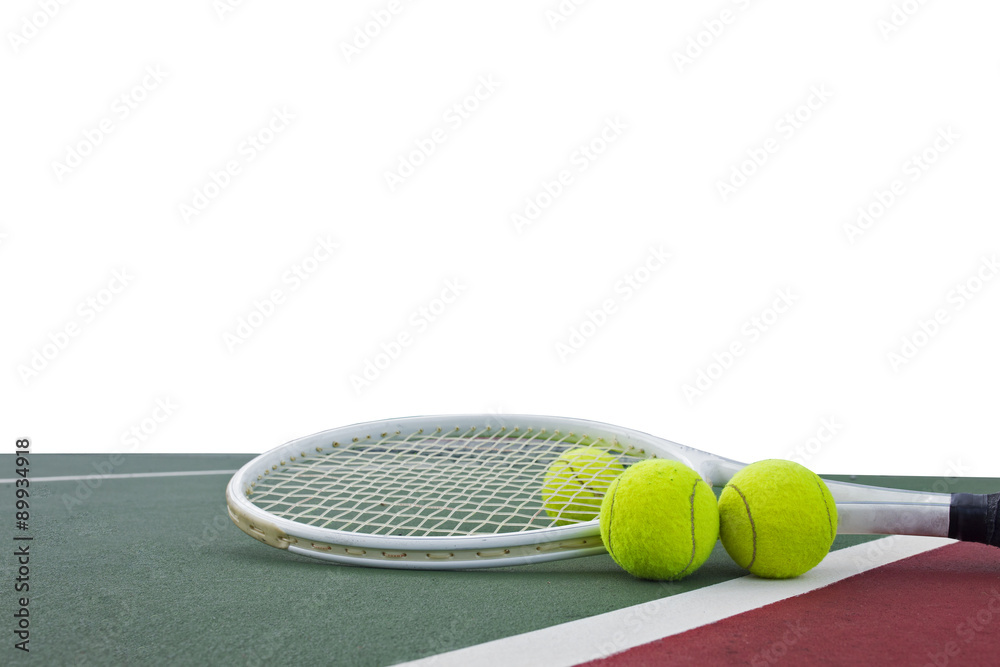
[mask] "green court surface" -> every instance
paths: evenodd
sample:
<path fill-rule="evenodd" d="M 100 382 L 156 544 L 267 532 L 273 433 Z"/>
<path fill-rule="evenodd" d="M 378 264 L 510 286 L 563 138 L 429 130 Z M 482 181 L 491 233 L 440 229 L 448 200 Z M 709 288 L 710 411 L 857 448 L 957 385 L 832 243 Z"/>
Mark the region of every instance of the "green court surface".
<path fill-rule="evenodd" d="M 89 484 L 79 478 L 109 469 L 109 455 L 31 455 L 30 478 L 67 476 L 79 479 L 32 482 L 29 531 L 14 529 L 14 486 L 9 482 L 0 485 L 8 555 L 2 558 L 4 638 L 0 661 L 53 665 L 158 664 L 287 664 L 388 665 L 611 611 L 745 575 L 719 545 L 701 571 L 677 584 L 633 580 L 605 555 L 519 567 L 453 572 L 404 571 L 336 565 L 299 557 L 266 546 L 246 536 L 228 520 L 223 492 L 231 474 L 91 478 Z M 236 471 L 251 455 L 128 455 L 112 462 L 114 475 L 154 472 Z M 16 596 L 11 593 L 18 566 L 11 546 L 15 535 L 30 535 L 30 655 L 12 648 Z M 862 483 L 924 490 L 981 492 L 996 491 L 996 480 L 909 478 L 837 478 Z M 14 456 L 0 456 L 0 478 L 14 478 Z M 868 537 L 838 537 L 834 549 L 864 542 Z"/>

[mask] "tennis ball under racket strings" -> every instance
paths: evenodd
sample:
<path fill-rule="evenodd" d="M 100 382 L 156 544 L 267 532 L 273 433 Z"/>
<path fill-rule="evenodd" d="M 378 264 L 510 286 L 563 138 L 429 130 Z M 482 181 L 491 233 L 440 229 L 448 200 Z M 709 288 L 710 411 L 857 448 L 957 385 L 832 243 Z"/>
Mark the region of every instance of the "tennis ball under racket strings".
<path fill-rule="evenodd" d="M 649 459 L 633 465 L 611 484 L 601 506 L 600 529 L 603 542 L 614 561 L 633 576 L 651 580 L 678 580 L 698 570 L 711 553 L 719 535 L 719 516 L 716 498 L 711 488 L 695 471 L 680 462 L 662 459 Z"/>
<path fill-rule="evenodd" d="M 613 455 L 594 447 L 579 447 L 563 453 L 547 467 L 542 490 L 543 506 L 547 514 L 554 519 L 557 526 L 593 520 L 598 517 L 602 499 L 613 481 L 624 471 L 624 466 Z"/>

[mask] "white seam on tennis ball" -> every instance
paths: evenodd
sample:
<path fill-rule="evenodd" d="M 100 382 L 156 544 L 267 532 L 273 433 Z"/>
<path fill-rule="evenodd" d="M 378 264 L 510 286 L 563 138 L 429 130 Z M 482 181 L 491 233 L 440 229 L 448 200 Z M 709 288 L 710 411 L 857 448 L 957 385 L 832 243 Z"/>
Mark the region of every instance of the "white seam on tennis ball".
<path fill-rule="evenodd" d="M 695 559 L 697 550 L 695 523 L 695 499 L 697 492 L 700 479 L 696 479 L 693 485 L 691 494 L 689 499 L 690 511 L 690 515 L 691 539 L 692 543 L 691 554 L 689 561 L 681 571 L 678 578 L 686 573 L 693 563 Z"/>
<path fill-rule="evenodd" d="M 831 535 L 831 542 L 836 537 L 836 532 L 834 527 L 829 505 L 826 495 L 823 492 L 825 484 L 819 476 L 813 473 L 820 496 L 826 510 L 828 521 L 828 525 Z"/>
<path fill-rule="evenodd" d="M 612 547 L 613 514 L 613 513 L 617 492 L 620 487 L 619 479 L 616 479 L 613 484 L 614 485 L 614 489 L 611 494 L 611 498 L 609 506 L 608 527 L 608 542 L 605 547 L 610 555 L 614 558 L 614 553 Z"/>
<path fill-rule="evenodd" d="M 755 523 L 750 509 L 748 500 L 740 488 L 734 484 L 730 484 L 726 486 L 733 488 L 740 497 L 744 505 L 750 525 L 752 533 L 752 541 L 753 549 L 750 561 L 748 563 L 745 567 L 748 569 L 755 563 L 757 547 L 757 536 Z"/>

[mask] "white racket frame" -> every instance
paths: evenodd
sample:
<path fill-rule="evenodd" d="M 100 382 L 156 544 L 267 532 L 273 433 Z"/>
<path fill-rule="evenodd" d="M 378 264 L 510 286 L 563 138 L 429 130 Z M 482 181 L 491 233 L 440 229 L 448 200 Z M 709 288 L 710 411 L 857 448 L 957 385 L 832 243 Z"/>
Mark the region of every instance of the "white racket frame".
<path fill-rule="evenodd" d="M 460 414 L 400 418 L 349 425 L 298 438 L 258 456 L 242 467 L 228 483 L 226 494 L 229 516 L 242 531 L 266 544 L 304 556 L 341 563 L 401 569 L 458 569 L 511 566 L 605 553 L 597 520 L 569 525 L 516 532 L 448 537 L 398 537 L 344 531 L 307 525 L 276 516 L 258 507 L 247 498 L 251 484 L 299 457 L 329 447 L 332 441 L 366 437 L 394 431 L 409 432 L 419 429 L 464 432 L 472 428 L 488 425 L 525 432 L 529 429 L 568 432 L 617 443 L 626 454 L 639 458 L 663 458 L 681 461 L 698 472 L 711 485 L 722 488 L 744 464 L 638 431 L 587 420 L 533 415 Z M 825 480 L 837 503 L 839 534 L 902 534 L 947 537 L 951 495 L 891 489 Z"/>

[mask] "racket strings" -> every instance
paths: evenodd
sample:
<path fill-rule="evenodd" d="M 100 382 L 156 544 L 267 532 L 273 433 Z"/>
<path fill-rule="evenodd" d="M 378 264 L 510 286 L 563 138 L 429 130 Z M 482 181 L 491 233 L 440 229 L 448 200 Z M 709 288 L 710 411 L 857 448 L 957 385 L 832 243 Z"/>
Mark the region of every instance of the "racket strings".
<path fill-rule="evenodd" d="M 438 453 L 447 453 L 452 445 L 442 438 L 425 441 L 424 450 L 419 454 L 430 459 L 426 466 L 418 464 L 409 469 L 388 471 L 388 475 L 373 486 L 385 491 L 384 482 L 395 483 L 395 487 L 387 493 L 387 501 L 399 496 L 400 503 L 380 502 L 380 511 L 369 520 L 369 524 L 384 527 L 390 524 L 396 528 L 397 534 L 412 534 L 418 532 L 428 519 L 438 516 L 443 512 L 449 513 L 438 522 L 443 523 L 452 518 L 456 508 L 469 505 L 476 490 L 471 485 L 473 475 L 467 471 L 447 465 L 448 457 L 433 457 Z M 417 508 L 430 511 L 426 514 L 407 517 L 400 509 Z"/>
<path fill-rule="evenodd" d="M 305 476 L 301 471 L 291 472 L 278 486 L 282 489 L 295 489 L 277 499 L 278 503 L 291 501 L 293 496 L 305 492 L 314 502 L 300 502 L 300 511 L 293 517 L 300 519 L 313 510 L 321 510 L 320 514 L 312 517 L 308 523 L 327 525 L 332 514 L 346 523 L 340 529 L 356 530 L 355 523 L 376 528 L 398 527 L 406 516 L 406 506 L 426 509 L 426 503 L 414 495 L 416 481 L 427 478 L 426 468 L 442 460 L 441 453 L 448 455 L 448 448 L 439 446 L 446 443 L 443 438 L 436 438 L 421 450 L 414 450 L 400 444 L 390 449 L 384 439 L 371 447 L 361 447 L 350 453 L 340 452 L 338 475 L 326 475 L 320 479 L 327 483 L 318 486 L 314 483 L 302 489 L 296 489 L 293 484 Z M 412 454 L 421 454 L 423 461 L 412 461 Z M 371 516 L 361 517 L 365 509 L 376 512 Z M 357 468 L 359 461 L 367 471 L 359 474 Z M 435 479 L 428 479 L 426 486 L 434 486 Z M 379 521 L 380 515 L 389 518 L 391 522 Z M 277 508 L 273 504 L 265 508 L 273 511 Z M 400 462 L 414 465 L 401 468 Z M 316 498 L 324 498 L 327 502 L 318 502 Z M 309 467 L 315 471 L 315 464 Z"/>
<path fill-rule="evenodd" d="M 473 426 L 465 429 L 383 433 L 378 437 L 362 436 L 325 447 L 320 453 L 284 463 L 257 482 L 248 497 L 257 506 L 280 517 L 323 528 L 380 535 L 423 536 L 450 536 L 524 531 L 553 526 L 553 522 L 543 509 L 540 492 L 548 465 L 568 448 L 580 446 L 608 446 L 602 441 L 558 431 Z"/>
<path fill-rule="evenodd" d="M 464 481 L 456 478 L 456 488 L 465 489 L 464 493 L 457 493 L 455 497 L 466 500 L 466 505 L 473 504 L 478 496 L 482 498 L 472 511 L 471 516 L 485 516 L 479 524 L 467 528 L 468 533 L 473 534 L 485 532 L 509 532 L 547 525 L 548 521 L 535 525 L 540 516 L 537 506 L 528 507 L 536 494 L 527 493 L 502 495 L 498 494 L 515 489 L 520 481 L 522 488 L 529 489 L 537 479 L 537 466 L 548 448 L 537 447 L 533 450 L 535 457 L 525 469 L 516 457 L 504 457 L 502 449 L 484 455 L 483 464 L 497 466 L 492 472 L 495 476 L 478 488 L 468 482 L 480 481 L 474 471 L 468 471 Z M 438 529 L 449 520 L 453 519 L 460 509 L 453 507 L 447 516 L 429 529 L 433 531 Z M 516 447 L 530 447 L 530 443 L 516 441 L 507 444 L 512 450 Z M 426 527 L 423 522 L 416 528 L 421 529 Z M 515 518 L 528 520 L 514 522 Z M 439 478 L 448 474 L 444 470 Z M 527 475 L 524 470 L 530 471 Z"/>
<path fill-rule="evenodd" d="M 313 502 L 300 502 L 303 511 L 293 518 L 299 519 L 309 513 L 307 524 L 326 526 L 333 517 L 345 518 L 358 509 L 355 499 L 372 496 L 376 490 L 381 490 L 387 499 L 403 491 L 404 485 L 389 487 L 385 485 L 385 471 L 398 464 L 398 459 L 407 451 L 404 439 L 395 450 L 388 446 L 391 436 L 383 434 L 382 439 L 369 446 L 362 445 L 358 446 L 351 445 L 329 455 L 338 457 L 334 466 L 332 460 L 325 460 L 325 471 L 313 483 L 302 488 L 300 492 Z M 293 472 L 287 483 L 293 485 L 298 482 L 301 475 Z"/>

